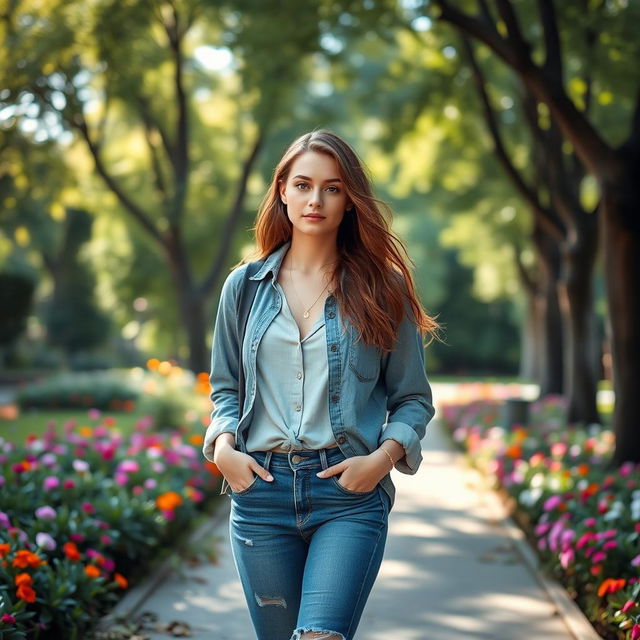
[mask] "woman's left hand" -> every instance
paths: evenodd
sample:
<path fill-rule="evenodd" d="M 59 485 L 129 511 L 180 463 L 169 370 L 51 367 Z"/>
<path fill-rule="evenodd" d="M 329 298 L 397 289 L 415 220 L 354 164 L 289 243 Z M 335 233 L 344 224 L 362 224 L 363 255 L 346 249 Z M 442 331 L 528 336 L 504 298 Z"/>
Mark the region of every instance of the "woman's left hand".
<path fill-rule="evenodd" d="M 388 458 L 383 454 L 380 456 L 374 454 L 350 457 L 335 465 L 331 466 L 316 475 L 321 478 L 328 478 L 335 475 L 342 474 L 338 481 L 342 486 L 348 490 L 358 492 L 365 492 L 372 491 L 378 483 L 389 471 L 389 467 Z"/>

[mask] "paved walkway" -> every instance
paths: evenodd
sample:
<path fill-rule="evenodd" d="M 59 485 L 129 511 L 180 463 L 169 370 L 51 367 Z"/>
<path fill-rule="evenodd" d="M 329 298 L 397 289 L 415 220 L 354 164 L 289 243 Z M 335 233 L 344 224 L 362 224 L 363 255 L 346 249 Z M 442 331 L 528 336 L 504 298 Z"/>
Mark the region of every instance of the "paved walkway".
<path fill-rule="evenodd" d="M 501 521 L 504 513 L 493 495 L 473 485 L 476 475 L 461 464 L 459 454 L 453 449 L 442 427 L 434 419 L 423 442 L 424 462 L 418 474 L 411 476 L 393 472 L 398 493 L 390 518 L 390 532 L 380 573 L 366 607 L 356 636 L 357 640 L 455 640 L 465 638 L 496 640 L 536 639 L 567 640 L 574 638 L 558 615 L 556 609 L 523 561 Z M 137 612 L 152 611 L 163 621 L 181 620 L 189 623 L 195 640 L 255 640 L 227 540 L 227 504 L 215 532 L 220 537 L 219 564 L 204 564 L 172 574 L 142 603 Z M 169 637 L 163 633 L 153 633 L 150 638 L 157 640 Z"/>

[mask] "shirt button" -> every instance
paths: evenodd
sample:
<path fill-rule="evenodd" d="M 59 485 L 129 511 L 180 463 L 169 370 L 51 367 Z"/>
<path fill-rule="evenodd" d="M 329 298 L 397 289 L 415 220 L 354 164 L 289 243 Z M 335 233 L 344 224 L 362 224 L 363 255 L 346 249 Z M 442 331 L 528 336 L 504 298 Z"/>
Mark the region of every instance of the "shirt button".
<path fill-rule="evenodd" d="M 332 311 L 328 313 L 328 317 L 332 319 L 335 317 L 335 313 Z"/>
<path fill-rule="evenodd" d="M 301 379 L 302 378 L 302 374 L 303 373 L 299 372 L 297 374 L 297 379 Z"/>
<path fill-rule="evenodd" d="M 296 405 L 295 408 L 296 411 L 299 412 L 301 411 L 301 405 Z"/>
<path fill-rule="evenodd" d="M 332 344 L 330 348 L 331 351 L 333 352 L 337 351 L 337 346 L 336 344 Z"/>
<path fill-rule="evenodd" d="M 337 443 L 340 444 L 344 444 L 346 442 L 346 438 L 343 436 L 339 438 L 338 437 Z"/>
<path fill-rule="evenodd" d="M 332 397 L 331 395 L 331 400 L 333 403 L 337 403 L 339 398 L 339 396 L 337 395 L 333 395 Z"/>

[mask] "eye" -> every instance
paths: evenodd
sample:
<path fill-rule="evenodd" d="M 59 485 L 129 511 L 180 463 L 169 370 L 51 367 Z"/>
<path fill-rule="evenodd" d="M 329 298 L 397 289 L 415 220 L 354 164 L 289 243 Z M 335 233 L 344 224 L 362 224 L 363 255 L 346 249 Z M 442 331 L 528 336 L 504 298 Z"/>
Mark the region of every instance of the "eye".
<path fill-rule="evenodd" d="M 327 189 L 332 193 L 339 193 L 339 188 L 335 186 L 329 186 Z"/>
<path fill-rule="evenodd" d="M 295 184 L 295 187 L 301 189 L 301 190 L 307 187 L 308 186 L 307 183 L 303 182 L 300 182 Z"/>

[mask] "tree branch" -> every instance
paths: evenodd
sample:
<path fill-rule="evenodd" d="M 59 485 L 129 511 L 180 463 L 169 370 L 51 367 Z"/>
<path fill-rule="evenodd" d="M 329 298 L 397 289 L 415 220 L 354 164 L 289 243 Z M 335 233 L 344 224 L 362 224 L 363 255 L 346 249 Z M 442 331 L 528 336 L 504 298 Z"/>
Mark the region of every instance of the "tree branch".
<path fill-rule="evenodd" d="M 553 214 L 541 203 L 537 193 L 527 184 L 521 173 L 512 162 L 505 148 L 496 118 L 486 90 L 486 81 L 483 73 L 476 59 L 472 46 L 467 37 L 462 34 L 462 47 L 466 54 L 473 72 L 474 83 L 480 97 L 487 125 L 492 137 L 497 155 L 506 172 L 518 191 L 532 207 L 535 215 L 539 218 L 540 225 L 544 227 L 546 232 L 558 241 L 563 241 L 564 231 Z"/>
<path fill-rule="evenodd" d="M 440 18 L 458 27 L 465 32 L 487 44 L 498 56 L 516 71 L 522 80 L 539 100 L 546 103 L 566 138 L 571 142 L 585 165 L 602 181 L 620 170 L 621 161 L 615 151 L 606 142 L 570 99 L 562 86 L 558 87 L 552 78 L 548 78 L 544 70 L 535 65 L 530 57 L 522 58 L 522 51 L 515 50 L 510 42 L 498 37 L 479 20 L 454 8 L 445 0 L 434 0 L 441 9 Z"/>
<path fill-rule="evenodd" d="M 256 160 L 264 138 L 264 130 L 259 134 L 249 155 L 245 161 L 237 187 L 236 196 L 228 215 L 223 229 L 220 235 L 221 239 L 220 249 L 216 252 L 216 256 L 207 276 L 200 286 L 201 295 L 207 295 L 213 290 L 219 278 L 228 256 L 231 246 L 231 242 L 242 213 L 248 179 Z"/>
<path fill-rule="evenodd" d="M 155 226 L 153 222 L 139 206 L 130 198 L 126 194 L 107 170 L 100 156 L 98 148 L 92 139 L 86 122 L 83 116 L 79 112 L 74 122 L 74 126 L 78 129 L 85 140 L 92 155 L 98 172 L 105 182 L 125 208 L 154 239 L 163 247 L 165 247 L 165 240 L 163 236 Z"/>

